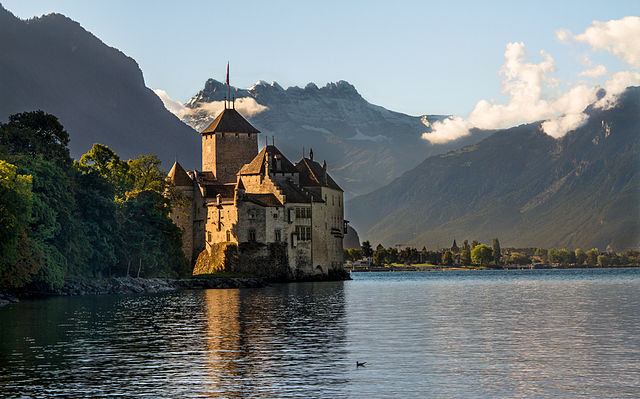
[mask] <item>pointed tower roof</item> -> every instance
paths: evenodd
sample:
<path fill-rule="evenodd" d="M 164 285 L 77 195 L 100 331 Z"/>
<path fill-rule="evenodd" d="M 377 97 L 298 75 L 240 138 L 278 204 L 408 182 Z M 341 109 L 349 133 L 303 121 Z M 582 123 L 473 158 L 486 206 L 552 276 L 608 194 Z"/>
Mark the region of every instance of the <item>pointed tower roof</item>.
<path fill-rule="evenodd" d="M 259 131 L 254 127 L 238 112 L 232 108 L 225 108 L 205 129 L 201 131 L 201 134 L 220 133 L 259 133 Z"/>
<path fill-rule="evenodd" d="M 193 186 L 193 180 L 189 176 L 183 167 L 176 161 L 167 175 L 167 179 L 173 182 L 175 186 Z"/>

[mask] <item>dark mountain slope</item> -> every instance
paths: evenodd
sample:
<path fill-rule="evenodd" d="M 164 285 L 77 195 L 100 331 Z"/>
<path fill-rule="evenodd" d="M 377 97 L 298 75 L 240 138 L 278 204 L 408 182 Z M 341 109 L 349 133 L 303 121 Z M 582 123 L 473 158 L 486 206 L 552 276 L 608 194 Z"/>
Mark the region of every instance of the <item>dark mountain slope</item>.
<path fill-rule="evenodd" d="M 165 109 L 158 97 L 145 86 L 142 73 L 134 60 L 115 49 L 107 46 L 77 23 L 62 15 L 53 14 L 25 21 L 18 19 L 0 6 L 0 102 L 0 121 L 14 113 L 40 109 L 57 116 L 70 134 L 72 156 L 77 157 L 87 151 L 95 141 L 107 144 L 123 157 L 129 158 L 142 153 L 157 153 L 167 168 L 177 155 L 186 167 L 200 164 L 200 147 L 198 134 Z"/>
<path fill-rule="evenodd" d="M 353 199 L 345 207 L 354 226 L 365 233 L 362 238 L 389 245 L 403 242 L 434 247 L 448 245 L 453 238 L 479 239 L 486 242 L 497 236 L 505 246 L 530 246 L 605 247 L 610 244 L 620 249 L 638 245 L 640 241 L 640 183 L 639 178 L 640 88 L 629 88 L 621 98 L 617 107 L 609 110 L 589 109 L 590 117 L 586 125 L 558 140 L 553 139 L 540 131 L 540 124 L 525 125 L 498 132 L 476 145 L 428 159 L 390 184 L 370 194 Z"/>

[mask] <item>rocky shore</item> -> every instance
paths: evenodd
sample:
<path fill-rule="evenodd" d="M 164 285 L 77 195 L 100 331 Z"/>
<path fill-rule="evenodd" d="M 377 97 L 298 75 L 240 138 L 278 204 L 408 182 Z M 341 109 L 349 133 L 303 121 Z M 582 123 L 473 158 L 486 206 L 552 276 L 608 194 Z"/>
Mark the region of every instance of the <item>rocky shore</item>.
<path fill-rule="evenodd" d="M 18 302 L 20 298 L 27 298 L 51 296 L 66 296 L 114 294 L 157 293 L 177 290 L 198 289 L 252 288 L 264 287 L 266 284 L 264 280 L 259 278 L 244 278 L 226 277 L 179 279 L 166 279 L 154 278 L 150 279 L 129 277 L 120 277 L 105 279 L 89 280 L 67 279 L 60 288 L 52 289 L 33 287 L 17 292 L 0 292 L 0 306 Z"/>

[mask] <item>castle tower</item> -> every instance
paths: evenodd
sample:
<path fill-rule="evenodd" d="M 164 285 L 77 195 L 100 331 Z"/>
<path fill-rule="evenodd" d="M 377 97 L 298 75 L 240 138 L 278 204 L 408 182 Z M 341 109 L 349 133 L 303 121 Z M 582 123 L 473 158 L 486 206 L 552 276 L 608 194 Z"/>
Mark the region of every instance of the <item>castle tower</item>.
<path fill-rule="evenodd" d="M 243 165 L 251 162 L 258 153 L 258 137 L 259 131 L 255 128 L 232 107 L 227 107 L 225 100 L 225 108 L 208 127 L 201 132 L 202 138 L 202 170 L 212 172 L 218 183 L 229 183 L 236 182 L 236 175 Z"/>
<path fill-rule="evenodd" d="M 186 200 L 184 203 L 178 203 L 172 204 L 170 215 L 172 220 L 183 232 L 183 243 L 182 248 L 188 260 L 192 260 L 194 253 L 195 238 L 194 237 L 194 212 L 194 182 L 185 170 L 176 160 L 166 178 L 178 190 L 182 193 Z"/>

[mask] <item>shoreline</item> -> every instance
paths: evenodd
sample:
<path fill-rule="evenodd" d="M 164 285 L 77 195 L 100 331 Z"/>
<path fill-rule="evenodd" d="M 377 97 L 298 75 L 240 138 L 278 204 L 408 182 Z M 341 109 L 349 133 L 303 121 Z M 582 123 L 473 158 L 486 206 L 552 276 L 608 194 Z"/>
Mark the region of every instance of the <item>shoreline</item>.
<path fill-rule="evenodd" d="M 570 270 L 593 269 L 615 269 L 640 268 L 638 265 L 616 266 L 601 267 L 593 266 L 562 266 L 540 265 L 536 267 L 531 267 L 525 266 L 493 267 L 425 267 L 403 266 L 398 266 L 386 267 L 382 266 L 349 268 L 344 268 L 350 272 L 361 273 L 370 273 L 379 272 L 383 273 L 402 272 L 422 272 L 455 271 L 497 271 L 520 270 Z"/>
<path fill-rule="evenodd" d="M 177 279 L 122 277 L 91 280 L 89 279 L 66 279 L 61 287 L 54 289 L 42 287 L 31 287 L 10 291 L 0 291 L 0 307 L 13 303 L 18 303 L 20 299 L 43 298 L 57 296 L 102 295 L 115 294 L 121 295 L 130 294 L 155 293 L 194 289 L 262 288 L 268 285 L 264 279 L 249 277 L 220 277 Z"/>
<path fill-rule="evenodd" d="M 97 279 L 77 278 L 67 278 L 61 287 L 53 289 L 47 287 L 29 286 L 24 288 L 11 290 L 0 290 L 0 307 L 13 303 L 17 303 L 22 299 L 33 299 L 57 296 L 106 295 L 113 294 L 118 295 L 169 292 L 181 290 L 218 289 L 263 288 L 272 283 L 318 282 L 327 281 L 339 281 L 350 280 L 349 272 L 345 272 L 338 275 L 315 276 L 294 280 L 275 280 L 261 277 L 195 276 L 191 278 L 179 279 L 125 277 L 117 277 Z"/>

